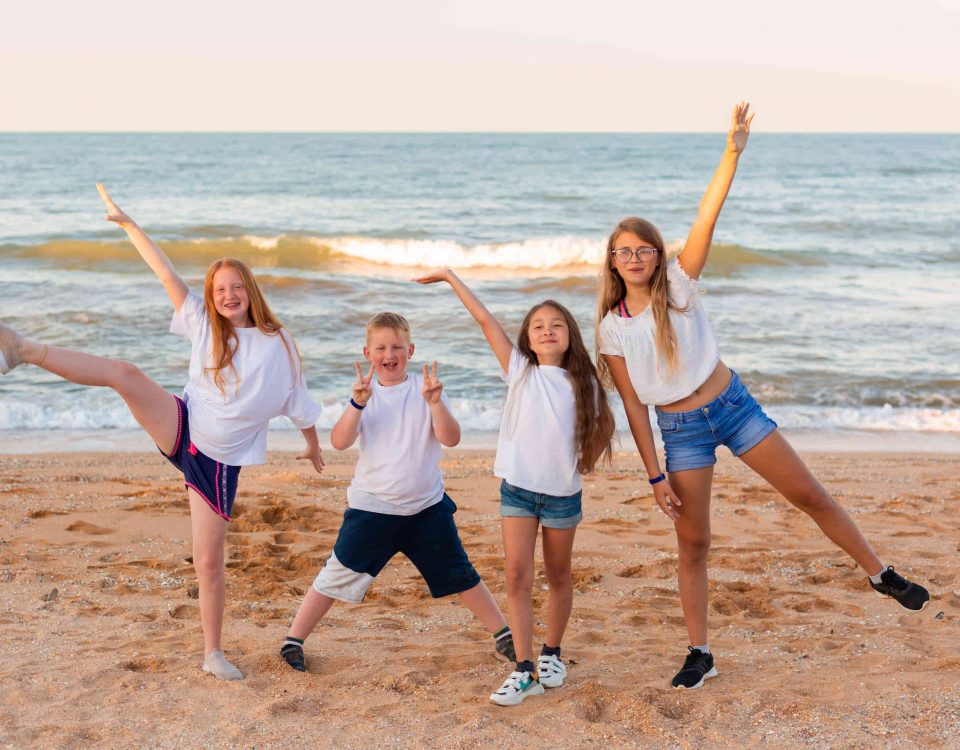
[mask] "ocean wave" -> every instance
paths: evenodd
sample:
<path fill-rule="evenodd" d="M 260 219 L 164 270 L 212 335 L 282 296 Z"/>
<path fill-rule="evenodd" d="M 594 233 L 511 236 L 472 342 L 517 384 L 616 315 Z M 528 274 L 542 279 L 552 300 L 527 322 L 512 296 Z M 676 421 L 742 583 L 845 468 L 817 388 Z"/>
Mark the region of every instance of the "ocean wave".
<path fill-rule="evenodd" d="M 784 429 L 823 430 L 848 430 L 889 433 L 899 431 L 949 433 L 960 433 L 960 409 L 907 408 L 888 405 L 880 407 L 820 407 L 781 404 L 768 406 L 767 411 Z M 29 430 L 76 431 L 133 429 L 137 426 L 125 406 L 116 399 L 90 397 L 77 401 L 34 400 L 30 396 L 0 401 L 0 431 Z M 490 432 L 499 429 L 502 404 L 500 399 L 451 398 L 451 410 L 465 431 Z M 322 411 L 316 427 L 322 430 L 330 430 L 341 415 L 345 406 L 345 399 L 328 397 L 320 401 Z M 614 399 L 613 407 L 619 430 L 626 432 L 629 427 L 619 401 Z M 296 429 L 287 420 L 280 418 L 271 423 L 271 428 L 283 431 Z"/>
<path fill-rule="evenodd" d="M 270 236 L 248 234 L 222 237 L 197 237 L 159 241 L 160 245 L 175 263 L 205 265 L 220 257 L 237 257 L 257 268 L 304 270 L 331 270 L 393 267 L 399 269 L 446 267 L 464 269 L 559 274 L 573 276 L 595 273 L 605 255 L 605 241 L 601 238 L 574 236 L 543 237 L 512 242 L 467 244 L 453 240 L 359 237 L 328 237 L 283 233 Z M 140 265 L 140 258 L 127 241 L 56 240 L 34 245 L 5 245 L 1 252 L 8 257 L 43 260 L 67 267 L 94 270 L 125 262 Z M 711 251 L 711 268 L 720 273 L 742 266 L 790 263 L 773 253 L 763 253 L 737 245 L 717 243 Z M 682 248 L 682 239 L 668 243 L 668 254 L 676 254 Z"/>

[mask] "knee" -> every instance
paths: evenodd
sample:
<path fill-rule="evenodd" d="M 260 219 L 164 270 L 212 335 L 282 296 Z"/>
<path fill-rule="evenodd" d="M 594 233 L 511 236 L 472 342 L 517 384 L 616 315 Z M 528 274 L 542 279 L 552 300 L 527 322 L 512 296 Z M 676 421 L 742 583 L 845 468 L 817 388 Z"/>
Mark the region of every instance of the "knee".
<path fill-rule="evenodd" d="M 114 388 L 121 390 L 125 387 L 137 381 L 143 377 L 142 371 L 135 365 L 129 362 L 118 360 L 110 360 L 109 369 Z"/>
<path fill-rule="evenodd" d="M 792 494 L 789 498 L 790 502 L 800 510 L 810 515 L 816 515 L 829 510 L 836 504 L 833 499 L 825 489 L 819 486 L 812 486 Z"/>
<path fill-rule="evenodd" d="M 533 578 L 533 573 L 532 569 L 520 568 L 508 568 L 506 575 L 506 588 L 508 596 L 515 595 L 524 595 L 529 596 L 532 590 Z"/>
<path fill-rule="evenodd" d="M 709 532 L 696 534 L 678 536 L 678 545 L 681 561 L 696 563 L 703 563 L 707 558 L 711 544 L 711 536 Z"/>
<path fill-rule="evenodd" d="M 207 551 L 203 552 L 195 551 L 193 557 L 193 565 L 198 577 L 205 578 L 210 578 L 218 575 L 222 575 L 224 570 L 224 558 L 222 550 L 217 551 Z"/>
<path fill-rule="evenodd" d="M 552 590 L 570 588 L 572 585 L 572 573 L 570 565 L 554 565 L 546 564 L 545 571 L 548 584 Z"/>

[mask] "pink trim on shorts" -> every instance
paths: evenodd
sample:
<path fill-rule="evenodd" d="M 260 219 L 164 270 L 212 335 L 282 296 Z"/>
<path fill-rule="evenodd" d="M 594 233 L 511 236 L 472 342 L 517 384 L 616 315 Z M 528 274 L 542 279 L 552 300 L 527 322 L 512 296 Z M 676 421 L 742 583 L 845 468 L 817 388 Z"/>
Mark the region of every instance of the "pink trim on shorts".
<path fill-rule="evenodd" d="M 226 515 L 216 506 L 201 492 L 199 488 L 189 482 L 185 482 L 185 487 L 192 489 L 200 496 L 217 515 L 227 521 L 231 521 L 233 519 Z"/>
<path fill-rule="evenodd" d="M 176 456 L 177 454 L 182 436 L 182 429 L 183 413 L 182 415 L 183 404 L 182 400 L 174 394 L 170 394 L 175 400 L 178 410 L 178 419 L 177 423 L 178 429 L 177 436 L 174 447 L 170 454 L 163 454 L 168 457 Z"/>

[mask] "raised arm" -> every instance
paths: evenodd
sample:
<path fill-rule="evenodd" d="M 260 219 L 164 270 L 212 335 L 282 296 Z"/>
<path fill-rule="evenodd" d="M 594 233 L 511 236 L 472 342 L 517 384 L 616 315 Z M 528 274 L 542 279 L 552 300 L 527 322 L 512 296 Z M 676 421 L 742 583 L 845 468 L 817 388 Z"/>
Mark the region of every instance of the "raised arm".
<path fill-rule="evenodd" d="M 734 108 L 726 147 L 720 163 L 712 178 L 699 206 L 697 216 L 688 234 L 687 240 L 678 259 L 683 269 L 691 278 L 698 279 L 707 261 L 708 256 L 716 223 L 733 181 L 740 155 L 746 147 L 754 114 L 748 115 L 749 103 L 741 103 Z"/>
<path fill-rule="evenodd" d="M 343 413 L 331 431 L 330 438 L 332 447 L 337 450 L 345 450 L 354 444 L 358 436 L 362 410 L 369 401 L 373 394 L 372 383 L 374 368 L 372 363 L 366 375 L 363 375 L 359 362 L 355 362 L 357 378 L 352 387 L 351 403 L 347 405 Z"/>
<path fill-rule="evenodd" d="M 486 307 L 453 271 L 449 269 L 444 269 L 413 279 L 416 283 L 427 284 L 442 282 L 448 282 L 464 306 L 480 326 L 483 333 L 504 372 L 508 371 L 513 345 L 503 328 Z"/>
<path fill-rule="evenodd" d="M 97 183 L 97 189 L 107 208 L 106 220 L 114 222 L 125 230 L 129 238 L 143 259 L 161 281 L 176 311 L 180 310 L 189 290 L 186 284 L 178 274 L 169 258 L 130 217 L 117 206 L 102 183 Z"/>
<path fill-rule="evenodd" d="M 608 355 L 602 355 L 605 359 L 615 385 L 621 397 L 630 428 L 649 479 L 657 477 L 661 473 L 647 407 L 641 403 L 630 380 L 624 357 Z M 652 485 L 653 494 L 660 509 L 674 522 L 678 519 L 678 509 L 681 503 L 667 480 Z"/>

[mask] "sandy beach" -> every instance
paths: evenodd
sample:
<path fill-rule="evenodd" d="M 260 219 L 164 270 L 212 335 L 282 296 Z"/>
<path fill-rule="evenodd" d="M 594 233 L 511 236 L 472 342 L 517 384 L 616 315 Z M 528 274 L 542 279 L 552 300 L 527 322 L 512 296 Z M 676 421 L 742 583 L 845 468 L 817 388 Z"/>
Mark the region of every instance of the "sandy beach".
<path fill-rule="evenodd" d="M 307 642 L 308 674 L 295 673 L 276 654 L 299 600 L 333 547 L 356 454 L 327 451 L 328 469 L 321 478 L 286 453 L 271 453 L 268 465 L 244 469 L 227 545 L 227 606 L 224 651 L 247 675 L 241 683 L 222 683 L 201 672 L 202 641 L 190 551 L 189 512 L 178 474 L 156 453 L 0 455 L 0 599 L 0 746 L 75 748 L 474 748 L 478 747 L 637 748 L 960 748 L 960 659 L 958 655 L 960 484 L 956 454 L 804 453 L 817 475 L 849 509 L 885 561 L 928 585 L 934 601 L 917 615 L 871 593 L 861 572 L 802 515 L 730 456 L 721 457 L 715 481 L 710 624 L 720 677 L 697 691 L 674 691 L 668 686 L 687 646 L 676 587 L 674 538 L 668 521 L 655 510 L 635 455 L 620 454 L 614 466 L 585 481 L 584 514 L 574 553 L 575 608 L 562 649 L 570 670 L 567 685 L 510 709 L 491 705 L 487 698 L 507 674 L 483 628 L 452 600 L 433 601 L 409 561 L 398 557 L 386 568 L 362 605 L 338 605 Z M 497 492 L 490 451 L 449 451 L 442 464 L 464 543 L 483 579 L 503 603 L 503 574 Z M 547 597 L 540 565 L 535 594 L 540 613 Z"/>

